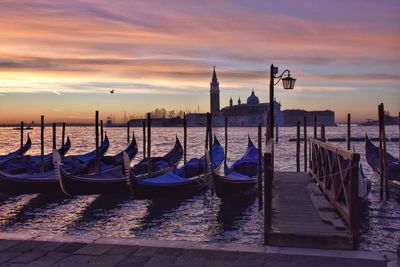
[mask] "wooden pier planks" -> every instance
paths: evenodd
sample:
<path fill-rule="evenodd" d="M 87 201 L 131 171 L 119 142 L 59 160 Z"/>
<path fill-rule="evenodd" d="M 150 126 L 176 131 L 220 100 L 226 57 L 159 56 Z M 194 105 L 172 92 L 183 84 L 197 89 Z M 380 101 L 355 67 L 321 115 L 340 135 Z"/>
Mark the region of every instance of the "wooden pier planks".
<path fill-rule="evenodd" d="M 311 176 L 303 172 L 275 172 L 274 176 L 272 193 L 273 197 L 272 204 L 273 209 L 272 216 L 272 229 L 269 237 L 270 245 L 275 246 L 298 247 L 329 249 L 353 249 L 353 238 L 348 229 L 346 224 L 344 228 L 337 225 L 343 226 L 339 221 L 338 216 L 333 209 L 330 211 L 326 209 L 321 210 L 313 204 L 310 194 L 309 186 L 315 184 Z M 331 222 L 327 222 L 327 218 L 333 218 Z"/>

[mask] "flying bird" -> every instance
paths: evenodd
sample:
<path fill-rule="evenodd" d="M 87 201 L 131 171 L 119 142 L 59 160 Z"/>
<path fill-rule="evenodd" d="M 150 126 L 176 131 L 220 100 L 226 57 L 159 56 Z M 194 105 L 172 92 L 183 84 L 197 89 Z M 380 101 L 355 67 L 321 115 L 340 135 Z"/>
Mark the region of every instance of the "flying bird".
<path fill-rule="evenodd" d="M 114 89 L 110 90 L 110 93 L 113 94 L 114 93 Z"/>

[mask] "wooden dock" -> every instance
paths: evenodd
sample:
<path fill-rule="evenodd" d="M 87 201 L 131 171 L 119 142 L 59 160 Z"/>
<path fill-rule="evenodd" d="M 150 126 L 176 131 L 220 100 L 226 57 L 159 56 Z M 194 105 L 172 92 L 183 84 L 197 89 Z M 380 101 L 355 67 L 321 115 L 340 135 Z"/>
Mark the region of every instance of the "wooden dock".
<path fill-rule="evenodd" d="M 325 198 L 310 175 L 303 172 L 275 172 L 274 177 L 272 193 L 272 219 L 271 230 L 269 234 L 269 245 L 276 246 L 303 247 L 312 248 L 335 249 L 353 249 L 353 237 L 349 232 L 348 228 L 335 211 L 333 207 Z"/>
<path fill-rule="evenodd" d="M 359 154 L 332 145 L 310 137 L 310 150 L 309 167 L 306 172 L 300 172 L 299 165 L 296 172 L 274 172 L 274 157 L 273 140 L 268 141 L 267 151 L 264 155 L 264 240 L 265 245 L 292 247 L 333 249 L 356 249 L 358 245 L 359 233 L 360 200 L 358 196 L 358 167 L 360 158 Z"/>

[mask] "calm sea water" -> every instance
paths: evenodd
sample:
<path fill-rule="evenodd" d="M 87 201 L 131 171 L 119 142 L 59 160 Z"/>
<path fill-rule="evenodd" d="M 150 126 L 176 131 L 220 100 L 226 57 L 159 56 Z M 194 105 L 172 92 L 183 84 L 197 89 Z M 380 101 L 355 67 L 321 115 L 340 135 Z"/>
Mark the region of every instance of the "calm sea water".
<path fill-rule="evenodd" d="M 242 203 L 226 203 L 209 193 L 180 201 L 132 200 L 127 196 L 113 197 L 97 195 L 68 198 L 35 194 L 12 197 L 0 196 L 0 231 L 11 232 L 38 233 L 63 235 L 67 234 L 109 237 L 130 237 L 175 240 L 183 240 L 256 244 L 262 244 L 262 219 L 258 212 L 258 207 L 255 199 Z M 378 178 L 365 161 L 365 142 L 353 142 L 355 149 L 362 155 L 361 159 L 365 173 L 372 184 L 372 189 L 363 207 L 362 222 L 361 249 L 384 251 L 395 251 L 395 247 L 400 241 L 400 205 L 392 201 L 379 202 L 379 187 Z M 276 170 L 281 171 L 295 171 L 295 142 L 288 142 L 289 137 L 294 139 L 296 128 L 280 128 L 280 140 L 276 145 Z M 246 147 L 248 134 L 256 143 L 257 128 L 229 128 L 228 163 L 231 163 L 242 155 Z M 92 150 L 95 144 L 93 127 L 67 127 L 66 131 L 73 143 L 69 155 L 82 153 Z M 183 130 L 179 128 L 153 128 L 152 133 L 152 147 L 153 155 L 162 155 L 172 147 L 176 134 L 183 140 Z M 205 128 L 188 128 L 188 158 L 201 156 L 204 150 Z M 19 132 L 10 128 L 0 128 L 0 154 L 5 154 L 18 148 L 19 144 Z M 126 128 L 105 128 L 111 143 L 108 154 L 113 155 L 126 147 Z M 40 154 L 40 130 L 36 128 L 29 131 L 33 144 L 30 154 Z M 352 127 L 353 136 L 364 136 L 365 132 L 374 137 L 378 136 L 378 127 Z M 345 137 L 346 127 L 327 127 L 326 137 Z M 135 161 L 142 159 L 142 129 L 133 128 L 139 145 L 139 152 Z M 52 138 L 52 130 L 49 126 L 45 131 L 46 153 L 51 152 Z M 399 144 L 395 142 L 388 142 L 388 151 L 395 156 L 399 156 Z M 398 128 L 394 126 L 386 127 L 387 137 L 399 137 Z M 224 135 L 224 128 L 217 128 L 213 130 L 223 145 Z M 61 130 L 58 128 L 58 144 L 61 143 Z M 334 143 L 345 148 L 346 143 Z M 308 127 L 308 134 L 312 133 L 312 129 Z"/>

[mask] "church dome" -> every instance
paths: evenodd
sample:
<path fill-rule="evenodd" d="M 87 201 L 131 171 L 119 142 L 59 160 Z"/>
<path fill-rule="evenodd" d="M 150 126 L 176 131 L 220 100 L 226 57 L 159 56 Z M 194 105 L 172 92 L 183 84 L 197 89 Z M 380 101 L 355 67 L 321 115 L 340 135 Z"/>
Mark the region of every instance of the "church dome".
<path fill-rule="evenodd" d="M 256 97 L 253 89 L 251 94 L 247 99 L 247 104 L 250 105 L 257 105 L 259 104 L 259 100 L 257 96 Z"/>

